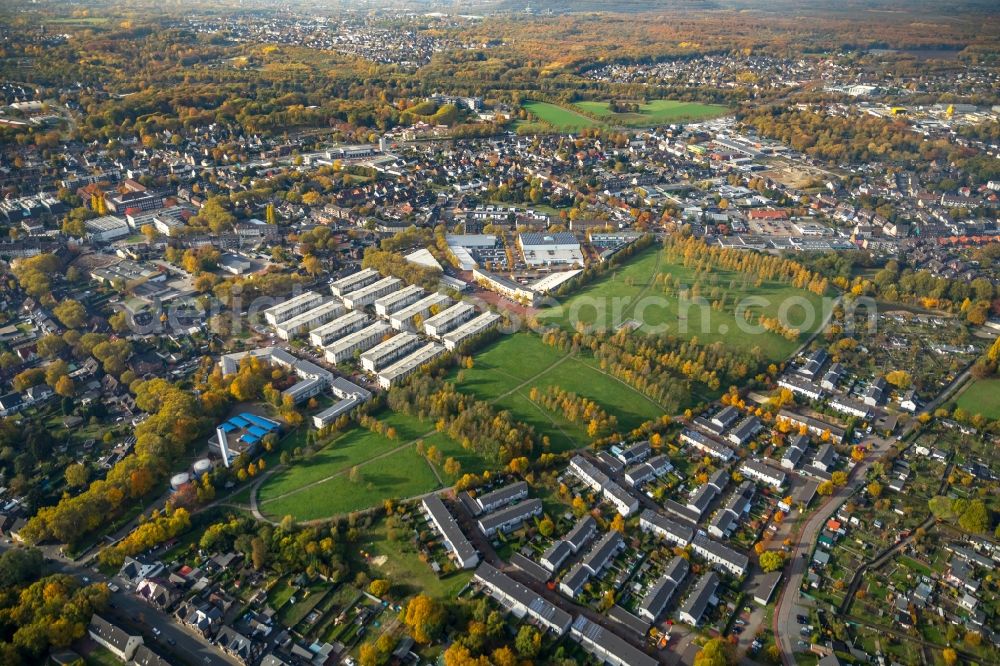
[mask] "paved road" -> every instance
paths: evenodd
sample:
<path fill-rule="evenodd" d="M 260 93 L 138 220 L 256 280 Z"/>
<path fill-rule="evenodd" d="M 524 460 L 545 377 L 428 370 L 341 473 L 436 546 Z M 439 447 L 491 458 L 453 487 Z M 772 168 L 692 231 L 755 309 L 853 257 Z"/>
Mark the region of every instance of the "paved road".
<path fill-rule="evenodd" d="M 154 608 L 138 598 L 125 588 L 125 582 L 115 577 L 108 577 L 90 568 L 80 560 L 70 561 L 58 555 L 58 546 L 49 546 L 42 549 L 47 559 L 45 564 L 48 573 L 60 573 L 74 576 L 83 583 L 114 583 L 120 590 L 110 594 L 111 607 L 104 613 L 107 617 L 143 635 L 145 643 L 161 655 L 168 657 L 175 656 L 187 663 L 226 666 L 239 666 L 241 662 L 225 654 L 215 646 L 187 631 L 171 616 Z M 16 546 L 0 543 L 0 552 Z M 154 627 L 160 632 L 158 637 L 154 632 Z"/>
<path fill-rule="evenodd" d="M 895 440 L 872 437 L 868 440 L 872 445 L 872 450 L 864 461 L 855 466 L 846 485 L 838 489 L 812 514 L 799 534 L 792 550 L 792 561 L 786 570 L 787 576 L 786 581 L 780 592 L 773 618 L 773 628 L 784 666 L 794 666 L 793 643 L 798 634 L 794 616 L 805 609 L 799 602 L 801 585 L 809 564 L 809 555 L 820 531 L 828 519 L 845 500 L 864 484 L 867 471 L 870 465 L 893 444 Z M 962 373 L 933 400 L 924 407 L 925 412 L 932 412 L 955 393 L 971 376 L 971 368 Z M 902 428 L 899 439 L 907 438 L 919 423 L 915 418 Z"/>

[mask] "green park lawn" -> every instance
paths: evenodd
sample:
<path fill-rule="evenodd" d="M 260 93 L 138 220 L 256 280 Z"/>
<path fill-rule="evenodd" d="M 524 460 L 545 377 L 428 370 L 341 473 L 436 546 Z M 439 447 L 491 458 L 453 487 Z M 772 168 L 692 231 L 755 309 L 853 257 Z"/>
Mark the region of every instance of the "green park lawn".
<path fill-rule="evenodd" d="M 558 130 L 568 131 L 584 129 L 597 126 L 598 122 L 560 106 L 546 102 L 534 101 L 529 101 L 522 104 L 523 108 L 538 118 L 542 122 L 551 126 Z"/>
<path fill-rule="evenodd" d="M 609 102 L 589 101 L 576 102 L 575 106 L 587 112 L 607 119 L 609 123 L 633 126 L 639 126 L 697 121 L 722 116 L 730 111 L 726 106 L 662 99 L 658 99 L 639 106 L 639 113 L 612 113 Z"/>
<path fill-rule="evenodd" d="M 573 331 L 577 321 L 602 330 L 615 329 L 628 322 L 637 322 L 641 331 L 649 333 L 660 332 L 706 343 L 722 342 L 746 350 L 759 347 L 768 360 L 786 359 L 801 343 L 769 332 L 749 333 L 738 327 L 732 300 L 719 310 L 693 304 L 682 313 L 677 295 L 667 295 L 652 282 L 658 273 L 669 273 L 690 288 L 696 281 L 694 271 L 676 263 L 667 263 L 661 249 L 649 248 L 628 262 L 567 298 L 558 306 L 539 314 L 538 319 L 544 323 L 556 324 Z M 764 299 L 759 306 L 752 304 L 746 309 L 776 317 L 787 299 L 797 299 L 789 302 L 808 303 L 815 314 L 811 327 L 804 327 L 800 340 L 819 327 L 824 317 L 821 311 L 823 298 L 780 282 L 765 282 L 758 286 L 739 273 L 723 270 L 717 270 L 700 280 L 701 293 L 708 301 L 711 288 L 716 287 L 740 299 L 751 297 Z M 799 326 L 804 308 L 799 304 L 788 309 L 789 322 Z"/>
<path fill-rule="evenodd" d="M 359 479 L 351 480 L 347 470 L 312 485 L 292 489 L 288 494 L 275 496 L 271 490 L 271 499 L 260 502 L 259 509 L 267 516 L 277 521 L 289 514 L 297 521 L 319 520 L 372 507 L 389 498 L 401 499 L 420 495 L 441 487 L 428 462 L 417 453 L 415 443 L 410 443 L 386 456 L 358 464 Z M 262 487 L 262 494 L 270 484 L 270 480 Z"/>
<path fill-rule="evenodd" d="M 535 333 L 523 332 L 502 338 L 476 355 L 473 368 L 453 372 L 451 378 L 460 390 L 493 403 L 495 407 L 510 410 L 516 419 L 533 426 L 540 434 L 550 436 L 552 451 L 562 451 L 585 446 L 589 440 L 582 424 L 572 423 L 559 414 L 553 413 L 534 403 L 528 397 L 532 387 L 542 389 L 553 385 L 593 400 L 618 419 L 620 430 L 629 430 L 648 420 L 657 418 L 664 412 L 659 406 L 630 387 L 593 366 L 588 357 L 568 356 L 556 348 L 546 345 Z"/>
<path fill-rule="evenodd" d="M 979 414 L 990 419 L 1000 418 L 1000 379 L 979 379 L 972 382 L 956 399 L 956 405 L 973 415 Z"/>

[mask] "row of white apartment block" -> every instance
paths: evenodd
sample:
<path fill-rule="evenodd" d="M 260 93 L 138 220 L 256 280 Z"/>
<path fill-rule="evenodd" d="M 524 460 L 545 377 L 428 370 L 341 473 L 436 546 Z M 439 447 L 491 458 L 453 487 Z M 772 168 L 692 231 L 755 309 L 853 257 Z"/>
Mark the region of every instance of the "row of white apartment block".
<path fill-rule="evenodd" d="M 352 359 L 355 353 L 363 353 L 385 340 L 387 335 L 392 335 L 392 328 L 383 321 L 377 321 L 372 324 L 338 339 L 324 348 L 325 357 L 328 362 L 336 365 Z"/>
<path fill-rule="evenodd" d="M 410 285 L 378 299 L 374 303 L 375 311 L 378 316 L 386 317 L 419 300 L 425 296 L 427 292 L 422 288 L 416 285 Z"/>
<path fill-rule="evenodd" d="M 408 355 L 421 344 L 421 338 L 414 333 L 402 332 L 376 345 L 359 356 L 362 369 L 373 374 L 404 357 Z"/>
<path fill-rule="evenodd" d="M 318 306 L 323 303 L 324 299 L 320 294 L 312 291 L 307 291 L 263 311 L 266 322 L 271 326 L 275 326 L 290 319 L 295 316 L 308 311 Z"/>
<path fill-rule="evenodd" d="M 393 277 L 386 277 L 362 288 L 355 291 L 352 291 L 343 296 L 344 305 L 349 309 L 356 310 L 372 305 L 381 297 L 385 296 L 398 290 L 403 283 L 400 279 Z"/>
<path fill-rule="evenodd" d="M 350 312 L 310 331 L 310 342 L 316 347 L 324 347 L 331 342 L 364 328 L 370 321 L 368 316 L 360 312 Z"/>
<path fill-rule="evenodd" d="M 331 283 L 331 292 L 336 296 L 343 297 L 349 293 L 360 289 L 378 281 L 382 277 L 378 271 L 369 268 L 350 275 L 346 276 Z"/>
<path fill-rule="evenodd" d="M 446 334 L 456 329 L 476 316 L 476 308 L 467 303 L 460 302 L 425 320 L 423 324 L 423 329 L 426 335 L 439 340 Z"/>
<path fill-rule="evenodd" d="M 339 300 L 331 299 L 313 308 L 294 316 L 287 320 L 274 325 L 274 329 L 278 337 L 283 340 L 289 341 L 304 333 L 339 317 L 344 314 L 345 308 Z"/>
<path fill-rule="evenodd" d="M 494 327 L 500 322 L 501 318 L 498 314 L 488 311 L 480 314 L 473 319 L 464 323 L 453 330 L 443 335 L 441 339 L 447 349 L 451 351 L 455 349 L 465 341 Z"/>
<path fill-rule="evenodd" d="M 392 385 L 397 384 L 416 372 L 419 368 L 435 360 L 446 352 L 445 348 L 438 343 L 430 342 L 406 357 L 378 373 L 377 379 L 380 386 L 384 389 L 389 389 Z"/>
<path fill-rule="evenodd" d="M 390 324 L 397 330 L 417 331 L 416 318 L 427 319 L 431 312 L 444 308 L 452 303 L 452 299 L 445 294 L 433 293 L 389 315 Z"/>

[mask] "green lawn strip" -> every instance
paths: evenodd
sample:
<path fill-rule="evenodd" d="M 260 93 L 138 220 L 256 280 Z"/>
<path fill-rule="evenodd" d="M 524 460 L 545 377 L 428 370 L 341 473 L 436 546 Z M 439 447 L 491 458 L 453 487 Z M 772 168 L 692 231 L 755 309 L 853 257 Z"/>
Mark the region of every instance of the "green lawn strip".
<path fill-rule="evenodd" d="M 404 498 L 419 495 L 433 490 L 439 486 L 433 471 L 415 451 L 415 445 L 409 444 L 388 456 L 357 465 L 361 477 L 356 481 L 351 481 L 346 473 L 261 505 L 261 512 L 273 519 L 279 520 L 286 515 L 291 515 L 297 520 L 302 521 L 322 519 L 371 507 L 388 498 Z"/>
<path fill-rule="evenodd" d="M 622 267 L 588 285 L 551 310 L 540 314 L 539 320 L 573 330 L 578 321 L 604 329 L 615 328 L 633 319 L 639 320 L 644 332 L 657 332 L 661 327 L 665 333 L 710 344 L 718 341 L 747 350 L 757 347 L 771 360 L 784 359 L 797 348 L 799 342 L 766 332 L 756 334 L 742 330 L 736 319 L 734 297 L 738 300 L 748 297 L 764 299 L 767 304 L 746 308 L 773 317 L 779 315 L 786 306 L 791 324 L 811 324 L 803 327 L 802 336 L 815 330 L 822 322 L 822 297 L 780 282 L 765 282 L 758 286 L 742 274 L 724 270 L 713 271 L 710 277 L 696 275 L 694 270 L 677 263 L 660 262 L 656 271 L 658 248 L 649 248 Z M 711 302 L 711 290 L 716 287 L 729 297 L 722 311 L 692 303 L 682 314 L 677 295 L 665 295 L 659 287 L 650 285 L 657 272 L 668 273 L 689 287 L 699 281 L 702 297 Z M 810 323 L 803 318 L 804 304 L 809 304 L 814 314 Z"/>
<path fill-rule="evenodd" d="M 955 401 L 957 406 L 974 415 L 979 414 L 990 419 L 1000 418 L 1000 379 L 976 379 L 966 389 L 959 394 Z"/>
<path fill-rule="evenodd" d="M 730 112 L 726 106 L 664 99 L 658 99 L 639 105 L 639 113 L 616 113 L 611 111 L 609 102 L 593 101 L 583 101 L 575 103 L 575 106 L 588 113 L 598 116 L 612 124 L 635 126 L 670 123 L 682 121 L 696 121 L 720 116 Z"/>
<path fill-rule="evenodd" d="M 598 125 L 597 121 L 574 112 L 566 108 L 545 102 L 535 101 L 529 101 L 522 104 L 523 108 L 535 116 L 541 121 L 561 130 L 573 130 L 589 128 Z"/>
<path fill-rule="evenodd" d="M 275 474 L 263 483 L 259 491 L 259 502 L 266 503 L 272 499 L 352 467 L 403 444 L 403 441 L 394 441 L 356 426 L 339 436 L 316 454 L 304 460 L 299 460 L 289 467 Z"/>
<path fill-rule="evenodd" d="M 407 596 L 419 592 L 423 592 L 440 599 L 453 599 L 471 578 L 471 572 L 459 572 L 440 578 L 435 574 L 428 563 L 422 560 L 416 548 L 407 536 L 395 541 L 388 540 L 385 522 L 381 520 L 374 529 L 368 531 L 366 540 L 360 544 L 360 549 L 368 552 L 371 557 L 370 566 L 372 575 L 386 578 L 391 581 L 394 587 L 392 593 L 394 597 Z"/>

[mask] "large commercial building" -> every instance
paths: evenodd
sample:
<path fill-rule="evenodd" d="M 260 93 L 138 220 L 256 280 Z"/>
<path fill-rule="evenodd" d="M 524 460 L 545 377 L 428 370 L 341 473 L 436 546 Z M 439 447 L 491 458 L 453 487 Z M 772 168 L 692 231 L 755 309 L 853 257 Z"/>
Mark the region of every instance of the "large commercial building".
<path fill-rule="evenodd" d="M 367 327 L 340 338 L 325 348 L 325 357 L 328 362 L 336 365 L 352 359 L 355 353 L 367 351 L 384 340 L 386 335 L 391 334 L 392 328 L 383 321 L 379 321 Z"/>
<path fill-rule="evenodd" d="M 416 334 L 408 332 L 402 332 L 374 346 L 360 356 L 361 367 L 368 372 L 375 373 L 379 370 L 397 361 L 410 353 L 421 344 L 421 340 Z"/>
<path fill-rule="evenodd" d="M 297 315 L 307 311 L 321 304 L 324 299 L 320 294 L 312 291 L 308 291 L 304 293 L 287 300 L 263 311 L 263 314 L 268 324 L 275 326 Z"/>
<path fill-rule="evenodd" d="M 403 283 L 398 278 L 392 277 L 386 277 L 371 284 L 346 294 L 343 298 L 345 306 L 350 309 L 355 310 L 371 305 L 379 298 L 385 296 L 398 290 Z"/>
<path fill-rule="evenodd" d="M 473 318 L 476 314 L 475 308 L 467 303 L 458 303 L 427 319 L 423 326 L 424 332 L 429 336 L 440 340 L 445 334 L 456 329 Z"/>
<path fill-rule="evenodd" d="M 422 288 L 416 285 L 411 285 L 377 299 L 374 304 L 377 316 L 387 317 L 405 307 L 414 303 L 422 298 L 426 295 L 426 291 Z"/>
<path fill-rule="evenodd" d="M 339 279 L 331 283 L 331 291 L 334 295 L 342 297 L 349 293 L 376 282 L 380 278 L 380 274 L 375 269 L 365 269 L 359 272 L 349 275 Z"/>
<path fill-rule="evenodd" d="M 523 255 L 526 264 L 532 267 L 555 265 L 583 265 L 584 260 L 579 241 L 571 232 L 555 232 L 553 233 L 521 233 L 518 238 L 518 243 Z"/>
<path fill-rule="evenodd" d="M 339 317 L 346 311 L 344 307 L 338 300 L 331 300 L 314 308 L 310 309 L 274 326 L 276 335 L 283 340 L 290 340 L 302 334 Z"/>
<path fill-rule="evenodd" d="M 444 308 L 452 302 L 448 296 L 440 293 L 434 293 L 423 298 L 390 315 L 389 320 L 394 329 L 416 331 L 415 318 L 426 319 L 430 314 L 432 309 Z"/>
<path fill-rule="evenodd" d="M 387 389 L 405 379 L 425 365 L 431 362 L 446 352 L 445 348 L 439 344 L 431 342 L 399 361 L 378 373 L 378 382 L 383 389 Z"/>
<path fill-rule="evenodd" d="M 107 242 L 127 236 L 131 233 L 128 223 L 123 219 L 115 216 L 104 216 L 85 221 L 84 223 L 87 239 L 91 242 L 98 243 Z"/>
<path fill-rule="evenodd" d="M 359 330 L 369 323 L 369 317 L 361 312 L 350 312 L 310 331 L 310 342 L 317 347 L 324 347 L 331 342 Z"/>
<path fill-rule="evenodd" d="M 444 504 L 438 495 L 432 494 L 422 500 L 423 511 L 441 536 L 446 550 L 459 567 L 466 569 L 474 567 L 479 561 L 478 553 L 463 533 L 454 517 Z"/>
<path fill-rule="evenodd" d="M 484 312 L 473 319 L 464 323 L 453 330 L 443 335 L 441 339 L 447 349 L 450 351 L 455 349 L 465 341 L 490 329 L 497 325 L 501 319 L 500 315 L 492 312 Z"/>

